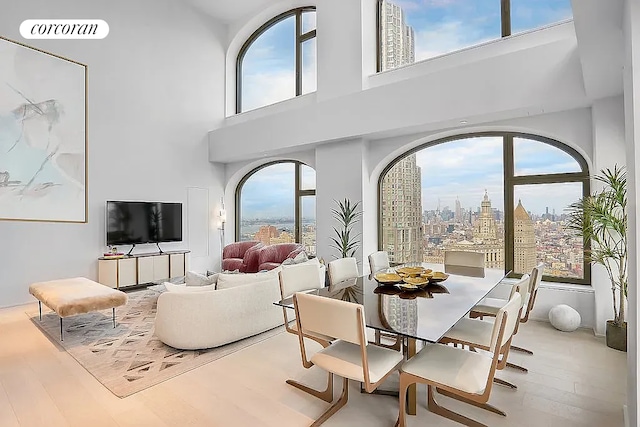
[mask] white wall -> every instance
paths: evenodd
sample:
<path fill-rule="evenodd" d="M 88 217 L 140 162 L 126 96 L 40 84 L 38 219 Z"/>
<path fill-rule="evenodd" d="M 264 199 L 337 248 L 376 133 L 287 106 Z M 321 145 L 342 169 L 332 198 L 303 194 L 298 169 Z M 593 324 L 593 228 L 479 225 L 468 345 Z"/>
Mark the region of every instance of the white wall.
<path fill-rule="evenodd" d="M 468 52 L 461 52 L 420 64 L 426 71 L 415 76 L 414 66 L 389 72 L 397 77 L 394 82 L 339 96 L 331 91 L 327 97 L 322 92 L 324 81 L 335 81 L 335 75 L 322 66 L 318 68 L 319 89 L 315 99 L 304 97 L 245 113 L 240 117 L 226 120 L 223 126 L 210 132 L 211 161 L 228 162 L 260 157 L 264 151 L 293 149 L 302 144 L 310 144 L 364 136 L 371 138 L 433 130 L 457 126 L 462 118 L 474 126 L 486 122 L 559 111 L 589 105 L 583 86 L 572 23 L 550 29 L 556 36 L 555 41 L 549 41 L 544 31 L 524 35 L 519 38 L 498 41 L 511 53 L 498 54 L 493 44 L 474 48 L 485 54 L 476 54 L 473 61 L 459 67 L 443 67 L 442 63 L 454 61 Z M 360 78 L 364 68 L 348 63 L 349 67 L 336 67 L 342 57 L 337 54 L 327 57 L 319 57 L 317 61 L 340 69 L 344 79 L 351 81 Z M 335 31 L 333 23 L 318 19 L 318 36 Z M 256 144 L 245 144 L 238 146 L 235 141 L 250 141 L 256 135 L 279 135 Z M 357 84 L 353 83 L 339 91 L 346 92 Z M 509 49 L 509 44 L 517 44 L 519 49 Z M 372 82 L 380 77 L 374 75 L 367 79 Z M 360 33 L 355 30 L 352 35 L 356 39 Z"/>
<path fill-rule="evenodd" d="M 628 173 L 628 201 L 629 241 L 628 284 L 628 310 L 627 314 L 628 330 L 628 371 L 626 425 L 631 426 L 637 426 L 640 419 L 640 408 L 638 402 L 638 388 L 640 384 L 638 377 L 638 312 L 640 276 L 638 266 L 638 261 L 640 245 L 640 237 L 638 233 L 638 223 L 640 219 L 640 210 L 638 206 L 640 199 L 640 169 L 640 150 L 638 146 L 640 138 L 640 6 L 637 1 L 627 0 L 625 4 L 624 19 L 623 25 L 625 42 L 624 91 L 625 127 L 626 150 Z"/>
<path fill-rule="evenodd" d="M 209 189 L 209 201 L 219 199 L 223 189 L 223 171 L 207 161 L 207 132 L 224 117 L 224 47 L 220 40 L 224 38 L 225 28 L 196 14 L 183 3 L 169 0 L 115 0 L 108 2 L 87 2 L 79 0 L 23 0 L 4 7 L 0 17 L 0 35 L 25 43 L 19 34 L 19 23 L 28 18 L 87 18 L 104 19 L 110 26 L 110 34 L 104 40 L 30 40 L 27 44 L 80 62 L 88 65 L 88 224 L 37 223 L 0 221 L 0 307 L 32 301 L 27 288 L 30 282 L 77 276 L 97 279 L 97 259 L 105 250 L 105 200 L 143 200 L 184 202 L 186 220 L 187 187 L 200 187 Z M 215 263 L 219 244 L 215 233 L 210 233 L 210 249 L 208 257 L 190 259 L 192 268 L 203 269 Z M 162 245 L 163 249 L 188 248 L 189 242 Z M 136 248 L 140 252 L 153 251 L 156 245 Z M 183 236 L 187 236 L 187 224 L 183 228 Z"/>

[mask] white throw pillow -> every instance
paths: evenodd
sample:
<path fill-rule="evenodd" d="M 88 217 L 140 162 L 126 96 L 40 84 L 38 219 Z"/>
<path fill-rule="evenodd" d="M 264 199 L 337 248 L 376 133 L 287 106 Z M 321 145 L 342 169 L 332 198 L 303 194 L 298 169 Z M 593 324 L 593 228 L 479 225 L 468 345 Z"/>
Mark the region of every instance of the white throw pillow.
<path fill-rule="evenodd" d="M 226 289 L 261 282 L 259 283 L 272 280 L 278 281 L 278 270 L 274 269 L 267 272 L 257 273 L 233 274 L 229 274 L 221 273 L 218 278 L 217 289 Z"/>
<path fill-rule="evenodd" d="M 173 284 L 168 282 L 164 282 L 165 289 L 170 292 L 187 293 L 198 292 L 211 291 L 215 290 L 215 284 L 206 285 L 198 286 L 187 286 L 183 284 L 177 285 L 179 284 Z"/>
<path fill-rule="evenodd" d="M 195 287 L 211 285 L 216 283 L 218 278 L 218 274 L 214 274 L 209 276 L 207 276 L 191 271 L 187 271 L 185 278 L 185 285 L 191 287 Z"/>
<path fill-rule="evenodd" d="M 307 252 L 302 251 L 297 255 L 293 258 L 288 258 L 284 260 L 281 264 L 284 265 L 296 265 L 302 263 L 307 262 L 309 259 L 306 253 Z"/>

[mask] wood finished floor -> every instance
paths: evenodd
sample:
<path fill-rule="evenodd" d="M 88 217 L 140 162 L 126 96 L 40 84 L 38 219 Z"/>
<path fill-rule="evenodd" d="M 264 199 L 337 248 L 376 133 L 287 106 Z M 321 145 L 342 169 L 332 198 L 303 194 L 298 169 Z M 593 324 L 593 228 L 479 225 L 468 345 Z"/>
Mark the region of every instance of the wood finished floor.
<path fill-rule="evenodd" d="M 51 342 L 24 314 L 36 305 L 0 310 L 0 427 L 24 426 L 132 427 L 197 426 L 307 426 L 327 408 L 328 404 L 284 384 L 286 379 L 293 378 L 320 388 L 326 379 L 325 374 L 315 367 L 305 371 L 300 362 L 296 336 L 285 333 L 123 399 L 114 396 L 63 350 Z M 528 375 L 509 369 L 499 372 L 500 377 L 517 384 L 520 389 L 513 391 L 496 385 L 489 402 L 508 413 L 506 418 L 440 396 L 438 401 L 445 406 L 492 426 L 554 427 L 623 426 L 622 408 L 626 398 L 626 354 L 608 348 L 587 329 L 565 334 L 555 330 L 547 323 L 531 321 L 521 327 L 514 343 L 535 350 L 534 356 L 512 353 L 509 360 L 529 367 Z M 348 405 L 326 422 L 325 426 L 393 426 L 397 416 L 397 398 L 385 396 L 361 394 L 358 385 L 351 383 Z M 408 416 L 408 426 L 453 426 L 460 425 L 429 412 L 425 407 L 426 393 L 424 387 L 419 387 L 418 416 Z"/>

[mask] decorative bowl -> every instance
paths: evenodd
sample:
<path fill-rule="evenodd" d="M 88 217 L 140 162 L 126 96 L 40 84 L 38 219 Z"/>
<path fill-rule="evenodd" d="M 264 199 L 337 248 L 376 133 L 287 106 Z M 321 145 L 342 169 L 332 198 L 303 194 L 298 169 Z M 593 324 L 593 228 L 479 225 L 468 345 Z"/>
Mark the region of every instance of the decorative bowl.
<path fill-rule="evenodd" d="M 396 284 L 401 282 L 403 278 L 399 275 L 395 273 L 377 273 L 374 277 L 377 282 L 381 284 Z"/>
<path fill-rule="evenodd" d="M 430 283 L 438 283 L 446 280 L 449 276 L 448 274 L 441 272 L 436 271 L 432 273 L 428 279 Z"/>

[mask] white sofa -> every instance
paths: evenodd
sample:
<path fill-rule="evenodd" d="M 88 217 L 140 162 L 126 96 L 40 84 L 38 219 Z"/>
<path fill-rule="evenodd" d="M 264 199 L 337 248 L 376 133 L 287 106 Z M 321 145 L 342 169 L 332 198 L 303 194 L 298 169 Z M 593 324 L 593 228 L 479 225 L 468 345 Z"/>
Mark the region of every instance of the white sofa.
<path fill-rule="evenodd" d="M 268 279 L 223 289 L 194 292 L 164 292 L 158 297 L 155 324 L 155 334 L 164 343 L 175 348 L 184 349 L 202 349 L 220 346 L 263 332 L 283 324 L 282 310 L 272 303 L 281 299 L 277 274 L 268 274 Z"/>

